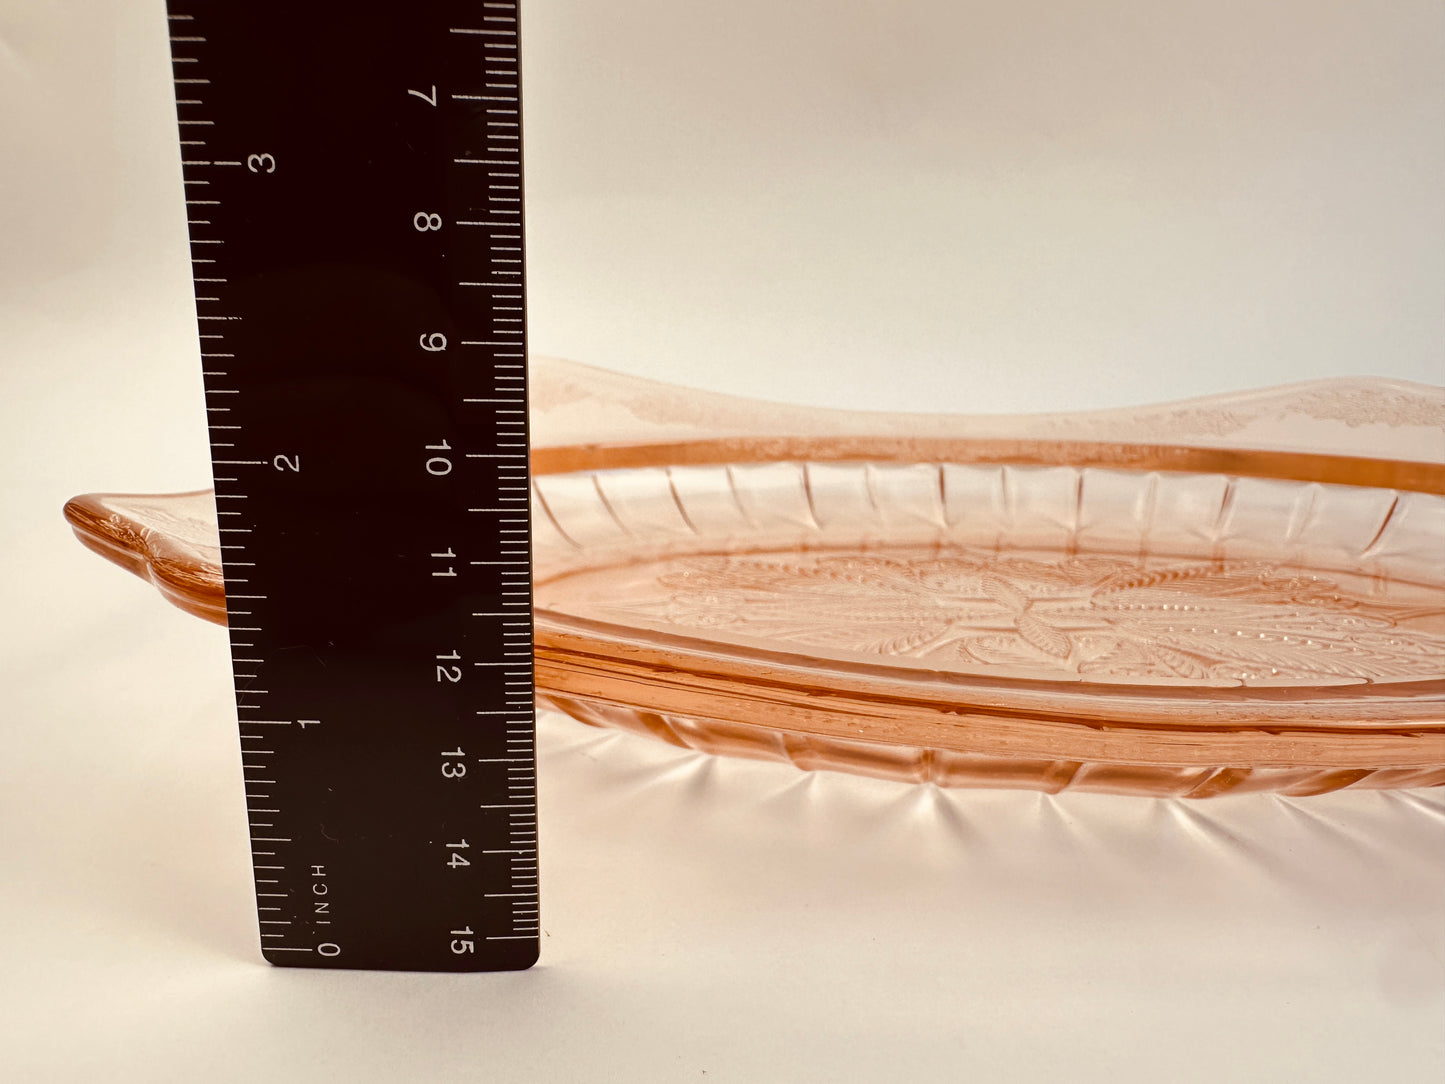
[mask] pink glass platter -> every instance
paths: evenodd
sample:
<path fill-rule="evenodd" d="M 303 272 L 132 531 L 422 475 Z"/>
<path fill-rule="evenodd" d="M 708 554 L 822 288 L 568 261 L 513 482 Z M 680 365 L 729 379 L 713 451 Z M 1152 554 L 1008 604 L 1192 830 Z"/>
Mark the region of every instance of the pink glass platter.
<path fill-rule="evenodd" d="M 540 694 L 572 717 L 698 749 L 949 786 L 989 786 L 1201 797 L 1256 789 L 1304 795 L 1342 788 L 1445 784 L 1445 393 L 1387 381 L 1332 381 L 1135 410 L 1025 418 L 871 415 L 764 404 L 675 388 L 562 363 L 533 360 L 536 675 Z M 84 543 L 155 582 L 171 601 L 212 621 L 225 621 L 213 506 L 207 492 L 153 497 L 93 496 L 72 500 L 66 513 Z"/>

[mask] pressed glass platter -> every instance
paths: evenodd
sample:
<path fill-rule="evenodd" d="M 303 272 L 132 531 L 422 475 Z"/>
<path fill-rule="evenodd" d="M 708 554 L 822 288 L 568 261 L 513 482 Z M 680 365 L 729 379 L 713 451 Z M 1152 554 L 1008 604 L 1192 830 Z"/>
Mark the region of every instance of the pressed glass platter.
<path fill-rule="evenodd" d="M 635 731 L 694 749 L 936 784 L 1204 797 L 1254 789 L 1304 795 L 1342 788 L 1439 785 L 1445 775 L 1445 392 L 1384 380 L 1328 381 L 1136 410 L 1012 418 L 844 413 L 760 403 L 661 385 L 560 362 L 533 360 L 536 677 L 543 697 L 582 722 Z M 72 500 L 66 511 L 82 542 L 155 582 L 173 603 L 216 622 L 225 615 L 210 493 L 149 497 L 95 495 Z"/>

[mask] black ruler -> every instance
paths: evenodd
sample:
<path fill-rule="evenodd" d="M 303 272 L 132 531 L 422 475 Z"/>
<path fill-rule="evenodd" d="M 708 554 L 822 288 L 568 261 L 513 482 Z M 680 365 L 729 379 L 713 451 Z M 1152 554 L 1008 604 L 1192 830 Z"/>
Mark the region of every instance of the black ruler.
<path fill-rule="evenodd" d="M 515 2 L 343 3 L 336 0 L 169 0 L 170 30 L 262 948 L 270 963 L 294 966 L 458 971 L 526 968 L 539 952 L 518 14 Z"/>

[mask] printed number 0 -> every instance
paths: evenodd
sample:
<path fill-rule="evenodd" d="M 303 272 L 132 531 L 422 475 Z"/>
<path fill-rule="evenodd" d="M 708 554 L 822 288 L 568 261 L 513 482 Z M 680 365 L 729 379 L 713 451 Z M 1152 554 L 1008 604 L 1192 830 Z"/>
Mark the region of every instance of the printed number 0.
<path fill-rule="evenodd" d="M 439 214 L 423 212 L 417 212 L 414 217 L 414 226 L 419 232 L 424 232 L 440 230 L 442 226 L 442 220 Z"/>
<path fill-rule="evenodd" d="M 270 153 L 249 155 L 247 159 L 247 168 L 254 173 L 274 173 L 276 169 L 276 161 Z"/>

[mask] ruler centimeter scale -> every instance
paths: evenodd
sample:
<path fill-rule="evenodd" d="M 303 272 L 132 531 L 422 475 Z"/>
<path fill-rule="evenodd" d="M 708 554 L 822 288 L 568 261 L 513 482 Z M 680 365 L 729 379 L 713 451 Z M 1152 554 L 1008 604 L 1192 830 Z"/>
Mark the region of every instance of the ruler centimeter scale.
<path fill-rule="evenodd" d="M 515 2 L 343 3 L 332 0 L 169 0 L 169 25 L 263 956 L 276 965 L 449 971 L 523 969 L 535 961 L 539 946 L 518 14 Z"/>

